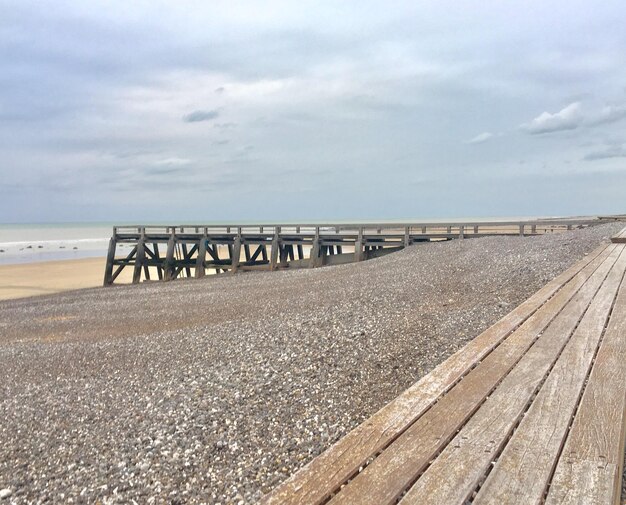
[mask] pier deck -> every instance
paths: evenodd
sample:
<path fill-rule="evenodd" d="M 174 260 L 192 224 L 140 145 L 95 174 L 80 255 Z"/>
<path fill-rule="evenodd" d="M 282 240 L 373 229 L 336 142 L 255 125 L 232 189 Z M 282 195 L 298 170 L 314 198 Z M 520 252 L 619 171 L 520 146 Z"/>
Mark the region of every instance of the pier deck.
<path fill-rule="evenodd" d="M 619 504 L 626 422 L 626 244 L 611 244 L 602 246 L 547 284 L 547 285 L 274 490 L 262 500 L 264 504 L 392 504 L 487 504 L 547 503 L 553 504 Z"/>
<path fill-rule="evenodd" d="M 347 224 L 293 224 L 212 226 L 198 225 L 158 226 L 115 226 L 111 237 L 105 270 L 104 285 L 112 285 L 126 268 L 132 270 L 132 283 L 148 280 L 171 280 L 181 277 L 203 277 L 208 273 L 219 273 L 261 269 L 270 270 L 285 268 L 309 268 L 360 261 L 381 256 L 420 242 L 482 237 L 496 235 L 533 235 L 557 232 L 601 223 L 599 219 L 554 219 L 502 222 L 399 223 Z"/>

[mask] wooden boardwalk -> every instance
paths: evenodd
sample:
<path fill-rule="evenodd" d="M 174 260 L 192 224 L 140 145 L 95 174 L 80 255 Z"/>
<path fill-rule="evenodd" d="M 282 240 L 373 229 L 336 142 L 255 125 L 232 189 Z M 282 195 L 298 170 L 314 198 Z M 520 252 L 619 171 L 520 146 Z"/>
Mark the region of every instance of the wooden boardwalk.
<path fill-rule="evenodd" d="M 622 230 L 617 234 L 612 237 L 611 240 L 614 243 L 626 243 L 626 228 Z"/>
<path fill-rule="evenodd" d="M 626 244 L 614 243 L 602 246 L 555 279 L 282 484 L 261 501 L 265 504 L 465 504 L 619 504 L 626 422 Z"/>
<path fill-rule="evenodd" d="M 131 270 L 133 283 L 149 280 L 171 280 L 181 277 L 204 277 L 208 272 L 219 273 L 252 270 L 273 270 L 285 268 L 311 268 L 360 261 L 381 256 L 419 242 L 460 238 L 475 238 L 494 235 L 532 235 L 557 232 L 602 223 L 598 218 L 565 218 L 526 221 L 490 222 L 331 224 L 287 224 L 245 225 L 115 226 L 111 237 L 105 270 L 104 286 L 113 284 L 125 269 Z"/>

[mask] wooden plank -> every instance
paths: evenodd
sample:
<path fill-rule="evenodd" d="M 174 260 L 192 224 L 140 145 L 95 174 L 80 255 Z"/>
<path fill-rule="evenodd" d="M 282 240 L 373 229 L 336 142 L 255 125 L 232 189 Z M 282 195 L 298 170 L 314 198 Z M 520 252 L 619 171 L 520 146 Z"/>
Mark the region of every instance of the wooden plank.
<path fill-rule="evenodd" d="M 412 425 L 368 466 L 351 481 L 329 502 L 334 505 L 366 503 L 393 504 L 415 480 L 428 464 L 477 410 L 486 398 L 533 345 L 538 347 L 538 352 L 532 353 L 525 370 L 529 377 L 520 374 L 515 380 L 524 380 L 528 400 L 560 349 L 550 352 L 555 340 L 568 338 L 573 331 L 616 259 L 611 254 L 590 276 L 573 298 L 567 286 L 560 291 L 507 339 L 473 369 L 448 393 Z M 520 407 L 511 409 L 517 413 Z M 533 365 L 537 367 L 537 371 L 532 370 Z"/>
<path fill-rule="evenodd" d="M 360 468 L 362 464 L 385 447 L 437 400 L 441 395 L 447 391 L 479 361 L 486 356 L 520 325 L 526 321 L 567 283 L 580 285 L 610 252 L 612 247 L 603 245 L 548 283 L 544 287 L 491 327 L 454 354 L 443 363 L 344 437 L 328 450 L 316 458 L 282 484 L 272 493 L 263 498 L 262 503 L 316 503 L 321 503 Z"/>
<path fill-rule="evenodd" d="M 400 503 L 404 505 L 419 504 L 462 503 L 470 497 L 482 478 L 488 471 L 493 459 L 507 442 L 509 436 L 523 414 L 545 375 L 557 359 L 563 347 L 567 345 L 550 377 L 550 382 L 544 385 L 538 398 L 543 408 L 547 410 L 548 402 L 540 400 L 546 396 L 546 387 L 552 392 L 560 392 L 572 378 L 571 370 L 578 370 L 578 386 L 569 404 L 561 399 L 555 402 L 557 407 L 570 405 L 570 411 L 565 413 L 556 407 L 552 417 L 545 415 L 546 419 L 563 422 L 562 430 L 566 430 L 581 387 L 601 334 L 626 265 L 626 254 L 622 254 L 616 265 L 612 265 L 622 251 L 614 250 L 611 256 L 594 275 L 605 275 L 613 268 L 569 342 L 571 325 L 577 322 L 577 313 L 585 309 L 580 303 L 583 296 L 583 288 L 546 330 L 542 336 L 515 367 L 409 491 Z M 537 445 L 528 449 L 529 455 L 537 448 L 541 452 L 549 443 L 536 440 Z M 522 422 L 528 424 L 530 417 L 535 412 L 531 409 Z M 520 503 L 528 502 L 512 495 Z M 579 369 L 574 368 L 578 364 L 585 364 Z M 500 502 L 507 503 L 508 495 Z M 533 468 L 527 475 L 533 475 Z M 559 384 L 552 388 L 555 381 Z M 542 433 L 551 433 L 547 429 Z"/>
<path fill-rule="evenodd" d="M 546 500 L 546 505 L 595 504 L 618 504 L 620 499 L 626 427 L 626 366 L 624 358 L 626 354 L 626 280 L 623 280 L 608 326 L 596 358 L 577 412 L 553 477 Z"/>
<path fill-rule="evenodd" d="M 625 228 L 611 238 L 612 243 L 626 243 L 626 228 Z"/>
<path fill-rule="evenodd" d="M 591 363 L 611 309 L 612 304 L 626 267 L 626 255 L 622 255 L 595 298 L 577 330 L 504 450 L 476 497 L 474 503 L 508 504 L 521 503 L 540 503 L 556 461 Z M 621 248 L 616 248 L 613 254 L 622 254 Z"/>

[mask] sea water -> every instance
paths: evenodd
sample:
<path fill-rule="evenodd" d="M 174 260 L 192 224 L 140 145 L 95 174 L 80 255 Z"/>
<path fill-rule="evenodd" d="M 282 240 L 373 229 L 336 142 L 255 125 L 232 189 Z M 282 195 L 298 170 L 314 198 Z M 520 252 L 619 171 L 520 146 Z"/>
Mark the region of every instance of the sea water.
<path fill-rule="evenodd" d="M 105 256 L 107 251 L 109 239 L 112 233 L 113 224 L 107 223 L 61 223 L 39 224 L 0 224 L 0 264 L 25 263 L 54 260 L 75 259 L 91 257 Z"/>

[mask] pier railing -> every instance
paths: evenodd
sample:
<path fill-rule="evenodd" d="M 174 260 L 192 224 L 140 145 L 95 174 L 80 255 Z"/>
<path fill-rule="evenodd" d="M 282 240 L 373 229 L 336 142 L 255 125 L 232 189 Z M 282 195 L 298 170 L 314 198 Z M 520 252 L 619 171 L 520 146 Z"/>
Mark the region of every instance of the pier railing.
<path fill-rule="evenodd" d="M 600 220 L 589 218 L 575 219 L 548 219 L 523 221 L 390 223 L 293 224 L 175 225 L 131 225 L 115 226 L 110 241 L 103 285 L 110 285 L 123 278 L 128 282 L 138 283 L 144 280 L 171 280 L 181 277 L 203 277 L 209 273 L 235 272 L 245 270 L 272 270 L 284 268 L 311 268 L 360 261 L 381 256 L 420 242 L 473 238 L 497 235 L 518 235 L 523 236 L 557 232 L 598 224 Z"/>

